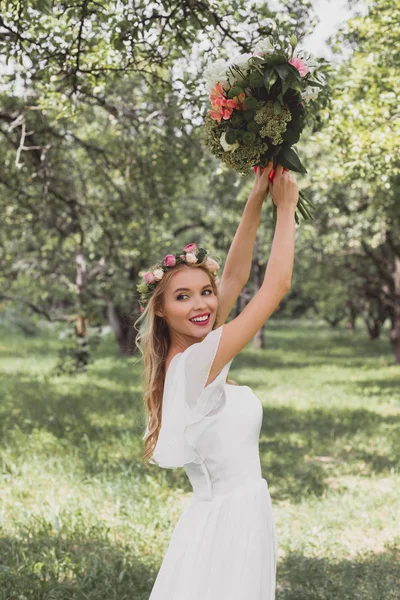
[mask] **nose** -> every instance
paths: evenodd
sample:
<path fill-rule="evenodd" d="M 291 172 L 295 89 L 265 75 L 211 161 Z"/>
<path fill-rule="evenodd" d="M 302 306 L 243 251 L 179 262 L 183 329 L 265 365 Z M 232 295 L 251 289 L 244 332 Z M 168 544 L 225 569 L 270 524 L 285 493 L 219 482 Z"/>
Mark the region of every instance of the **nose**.
<path fill-rule="evenodd" d="M 207 301 L 205 297 L 206 296 L 201 295 L 200 296 L 196 296 L 196 298 L 194 302 L 194 309 L 196 310 L 207 309 Z"/>

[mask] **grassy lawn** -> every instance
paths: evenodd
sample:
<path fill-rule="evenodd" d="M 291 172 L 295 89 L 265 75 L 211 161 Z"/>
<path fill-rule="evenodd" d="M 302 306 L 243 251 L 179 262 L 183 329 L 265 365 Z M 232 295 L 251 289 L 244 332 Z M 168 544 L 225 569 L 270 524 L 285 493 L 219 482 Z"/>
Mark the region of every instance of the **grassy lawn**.
<path fill-rule="evenodd" d="M 0 600 L 147 600 L 175 524 L 191 495 L 184 469 L 168 470 L 146 467 L 141 463 L 144 422 L 140 382 L 141 365 L 136 358 L 119 359 L 112 338 L 104 338 L 86 375 L 55 377 L 51 374 L 61 344 L 55 331 L 45 330 L 37 337 L 25 337 L 3 323 L 0 327 Z M 263 475 L 269 482 L 279 537 L 277 600 L 399 600 L 400 591 L 400 367 L 395 367 L 386 337 L 371 344 L 362 329 L 354 335 L 346 331 L 334 332 L 322 324 L 270 322 L 266 328 L 266 349 L 258 352 L 249 347 L 235 359 L 229 375 L 240 384 L 250 385 L 265 406 L 260 444 Z"/>

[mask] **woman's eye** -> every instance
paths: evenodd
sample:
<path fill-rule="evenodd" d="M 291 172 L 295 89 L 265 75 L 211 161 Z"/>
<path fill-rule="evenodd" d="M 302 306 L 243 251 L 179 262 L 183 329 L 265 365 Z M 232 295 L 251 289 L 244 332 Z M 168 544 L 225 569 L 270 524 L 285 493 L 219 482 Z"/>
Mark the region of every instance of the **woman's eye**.
<path fill-rule="evenodd" d="M 180 300 L 182 297 L 187 296 L 189 295 L 186 294 L 180 294 L 179 296 L 178 294 L 177 300 Z M 208 293 L 212 294 L 212 289 L 207 289 L 202 291 L 204 292 L 202 293 L 206 292 L 210 292 Z"/>

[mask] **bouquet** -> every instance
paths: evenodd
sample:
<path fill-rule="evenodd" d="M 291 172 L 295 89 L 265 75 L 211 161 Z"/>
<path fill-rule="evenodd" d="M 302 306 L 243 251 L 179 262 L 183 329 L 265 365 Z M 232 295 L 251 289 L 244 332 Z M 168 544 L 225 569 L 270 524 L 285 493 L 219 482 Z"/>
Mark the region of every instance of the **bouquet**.
<path fill-rule="evenodd" d="M 327 61 L 313 57 L 308 51 L 295 50 L 298 42 L 296 36 L 281 35 L 276 27 L 269 37 L 256 45 L 252 54 L 240 54 L 227 61 L 221 59 L 208 66 L 205 72 L 211 107 L 205 118 L 205 144 L 213 154 L 242 175 L 247 175 L 252 168 L 264 168 L 271 159 L 275 170 L 278 163 L 286 169 L 302 173 L 307 172 L 294 148 L 308 119 L 314 118 L 318 108 L 317 97 L 326 84 L 325 76 L 320 67 Z M 298 210 L 305 220 L 312 219 L 311 209 L 316 206 L 299 190 Z M 273 203 L 274 217 L 276 221 L 276 207 Z M 295 219 L 298 224 L 299 220 L 296 210 Z M 274 170 L 269 177 L 273 180 Z"/>

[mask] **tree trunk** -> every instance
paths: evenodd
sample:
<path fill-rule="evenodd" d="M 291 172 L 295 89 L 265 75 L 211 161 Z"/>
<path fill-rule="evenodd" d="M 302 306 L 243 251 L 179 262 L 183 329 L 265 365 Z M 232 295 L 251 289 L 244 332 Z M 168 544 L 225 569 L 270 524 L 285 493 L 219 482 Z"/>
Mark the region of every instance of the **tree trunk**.
<path fill-rule="evenodd" d="M 260 288 L 262 284 L 261 269 L 259 258 L 259 240 L 258 236 L 256 236 L 254 248 L 253 263 L 253 272 L 254 290 L 254 294 L 256 294 Z M 256 349 L 261 349 L 265 347 L 264 338 L 264 327 L 262 326 L 258 331 L 253 339 L 253 347 Z"/>
<path fill-rule="evenodd" d="M 113 331 L 122 356 L 129 356 L 135 354 L 136 350 L 134 340 L 136 333 L 131 320 L 126 314 L 121 312 L 120 308 L 114 304 L 112 300 L 107 300 L 107 316 L 109 325 Z"/>
<path fill-rule="evenodd" d="M 346 328 L 350 330 L 353 334 L 356 332 L 356 322 L 358 314 L 358 311 L 356 307 L 353 303 L 353 302 L 349 301 L 347 305 L 349 312 L 348 320 L 347 320 L 346 324 Z"/>

